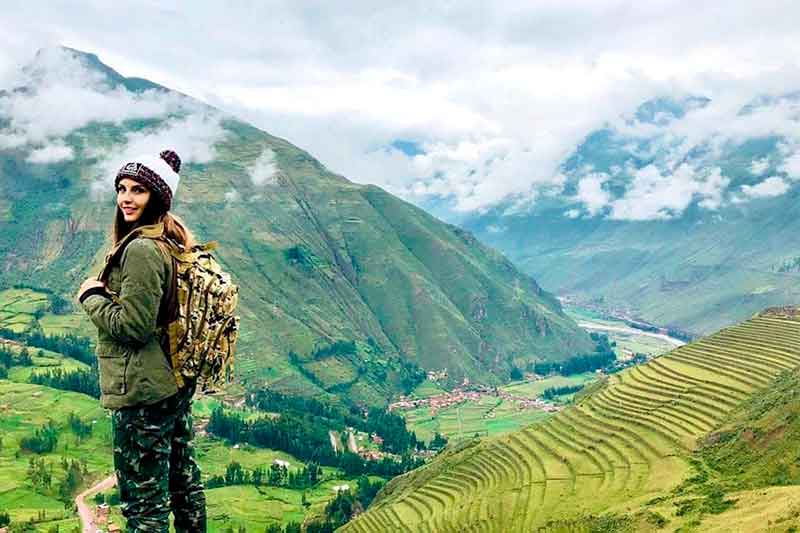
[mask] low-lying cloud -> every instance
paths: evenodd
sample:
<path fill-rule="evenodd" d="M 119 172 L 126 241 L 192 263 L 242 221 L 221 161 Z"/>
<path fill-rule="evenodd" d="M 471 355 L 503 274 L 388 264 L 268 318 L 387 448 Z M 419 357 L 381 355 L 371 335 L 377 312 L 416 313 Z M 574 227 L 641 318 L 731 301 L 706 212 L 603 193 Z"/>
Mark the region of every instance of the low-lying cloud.
<path fill-rule="evenodd" d="M 268 148 L 266 148 L 249 169 L 248 173 L 254 186 L 261 186 L 276 183 L 278 168 L 274 151 Z"/>
<path fill-rule="evenodd" d="M 11 85 L 7 89 L 26 88 L 12 92 L 0 99 L 0 116 L 8 120 L 8 125 L 0 131 L 0 148 L 15 148 L 56 142 L 68 134 L 93 122 L 102 122 L 119 124 L 128 119 L 162 117 L 186 107 L 190 103 L 174 93 L 152 90 L 141 93 L 128 92 L 124 87 L 112 87 L 102 73 L 88 67 L 80 57 L 65 49 L 59 48 L 42 49 L 34 60 L 9 81 Z"/>

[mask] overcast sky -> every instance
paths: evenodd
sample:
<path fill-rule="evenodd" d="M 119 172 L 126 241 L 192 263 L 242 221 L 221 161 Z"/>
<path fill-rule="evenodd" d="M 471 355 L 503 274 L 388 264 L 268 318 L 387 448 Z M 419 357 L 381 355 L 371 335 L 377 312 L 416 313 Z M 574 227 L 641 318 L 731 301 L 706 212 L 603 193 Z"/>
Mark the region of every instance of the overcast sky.
<path fill-rule="evenodd" d="M 477 212 L 504 202 L 532 203 L 542 190 L 564 182 L 558 167 L 589 131 L 632 112 L 642 101 L 664 95 L 701 94 L 721 103 L 712 113 L 683 126 L 682 134 L 721 135 L 742 104 L 759 94 L 778 94 L 800 88 L 800 3 L 793 1 L 614 1 L 268 2 L 117 2 L 4 2 L 0 21 L 0 81 L 6 80 L 40 48 L 60 44 L 95 53 L 123 75 L 144 77 L 218 106 L 306 149 L 333 170 L 359 182 L 376 183 L 412 201 L 444 197 L 454 212 Z M 640 175 L 644 189 L 633 191 L 632 204 L 616 206 L 620 218 L 657 218 L 659 206 L 641 212 L 640 199 L 674 178 L 650 169 Z M 702 197 L 712 209 L 726 178 L 709 172 L 700 183 L 690 169 L 676 169 L 675 178 L 689 180 L 682 197 Z M 585 214 L 593 215 L 612 202 L 603 188 L 604 176 L 587 175 L 578 194 L 584 196 Z M 774 127 L 788 134 L 787 160 L 800 167 L 796 106 L 776 119 Z M 787 183 L 767 175 L 763 183 L 741 191 L 742 199 L 786 191 Z M 756 124 L 740 123 L 741 128 L 773 128 L 773 116 Z M 48 158 L 64 146 L 45 146 L 37 157 Z"/>

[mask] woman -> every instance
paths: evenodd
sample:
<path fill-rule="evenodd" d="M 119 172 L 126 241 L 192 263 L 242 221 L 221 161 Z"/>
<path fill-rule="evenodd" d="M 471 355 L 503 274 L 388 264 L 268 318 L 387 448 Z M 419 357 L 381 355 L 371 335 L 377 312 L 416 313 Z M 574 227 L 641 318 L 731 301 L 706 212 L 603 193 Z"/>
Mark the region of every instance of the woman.
<path fill-rule="evenodd" d="M 206 528 L 205 498 L 199 468 L 193 457 L 191 405 L 195 383 L 178 390 L 169 358 L 162 348 L 166 310 L 169 305 L 173 266 L 163 242 L 137 236 L 125 246 L 119 262 L 112 267 L 105 282 L 90 277 L 81 286 L 76 296 L 98 330 L 97 356 L 100 376 L 101 404 L 112 411 L 114 465 L 128 531 L 169 532 L 169 512 L 174 512 L 174 524 L 177 531 L 205 532 Z M 123 166 L 115 178 L 117 207 L 111 233 L 114 246 L 135 228 L 153 235 L 164 233 L 173 240 L 190 247 L 195 243 L 192 235 L 179 218 L 168 212 L 179 181 L 180 159 L 175 152 L 166 150 L 158 158 L 145 156 Z"/>

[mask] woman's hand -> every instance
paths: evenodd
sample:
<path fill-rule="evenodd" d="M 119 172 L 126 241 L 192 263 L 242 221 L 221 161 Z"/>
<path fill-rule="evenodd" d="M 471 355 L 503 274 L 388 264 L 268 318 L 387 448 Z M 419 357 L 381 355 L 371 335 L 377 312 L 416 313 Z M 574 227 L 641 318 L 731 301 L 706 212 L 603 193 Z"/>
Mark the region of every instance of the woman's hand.
<path fill-rule="evenodd" d="M 87 278 L 81 285 L 76 295 L 76 301 L 79 301 L 81 295 L 88 290 L 94 287 L 105 288 L 104 282 L 100 281 L 95 278 Z"/>

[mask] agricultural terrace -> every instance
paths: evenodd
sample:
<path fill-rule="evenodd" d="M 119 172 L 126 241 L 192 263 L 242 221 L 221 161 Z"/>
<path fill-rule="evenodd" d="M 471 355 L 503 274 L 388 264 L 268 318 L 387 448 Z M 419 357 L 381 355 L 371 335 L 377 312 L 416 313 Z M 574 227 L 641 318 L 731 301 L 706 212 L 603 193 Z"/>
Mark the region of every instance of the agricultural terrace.
<path fill-rule="evenodd" d="M 468 531 L 498 532 L 531 531 L 551 521 L 583 515 L 622 511 L 668 493 L 693 471 L 686 459 L 699 440 L 717 426 L 744 398 L 765 387 L 782 371 L 800 365 L 800 319 L 792 309 L 768 310 L 743 323 L 725 329 L 641 365 L 610 376 L 604 385 L 544 422 L 504 436 L 464 442 L 443 452 L 438 458 L 410 475 L 394 479 L 368 510 L 341 529 L 348 533 L 373 533 L 383 531 L 457 532 Z"/>

